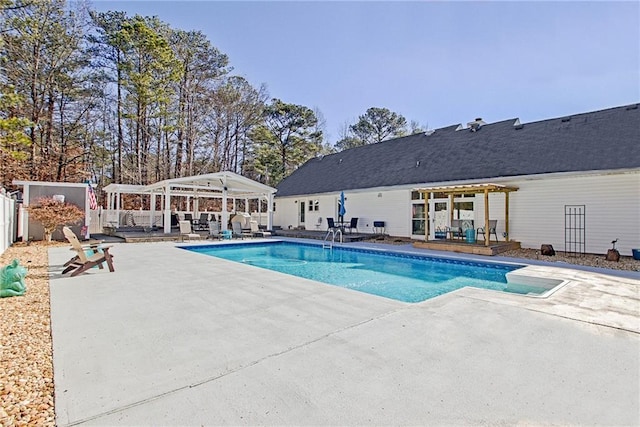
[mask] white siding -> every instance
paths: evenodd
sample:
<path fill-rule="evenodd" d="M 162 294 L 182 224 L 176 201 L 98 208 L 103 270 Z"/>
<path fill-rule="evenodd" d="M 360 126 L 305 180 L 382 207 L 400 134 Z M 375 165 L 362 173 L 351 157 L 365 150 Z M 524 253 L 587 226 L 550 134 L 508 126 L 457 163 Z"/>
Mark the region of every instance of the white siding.
<path fill-rule="evenodd" d="M 386 228 L 385 233 L 392 236 L 410 236 L 411 212 L 410 190 L 388 190 L 384 191 L 349 193 L 345 193 L 346 200 L 345 204 L 347 211 L 345 220 L 352 217 L 359 217 L 358 231 L 366 233 L 373 233 L 373 221 L 384 221 Z"/>
<path fill-rule="evenodd" d="M 518 191 L 510 193 L 510 238 L 520 242 L 524 248 L 538 248 L 543 244 L 552 244 L 556 250 L 565 251 L 564 211 L 565 205 L 586 205 L 586 252 L 604 254 L 611 246 L 611 241 L 618 238 L 617 247 L 622 255 L 631 256 L 631 248 L 640 248 L 640 171 L 633 172 L 603 175 L 573 176 L 540 176 L 535 179 L 501 180 L 499 183 L 518 186 Z M 359 217 L 358 232 L 373 233 L 373 221 L 386 221 L 386 233 L 393 236 L 411 237 L 411 188 L 372 191 L 345 191 L 346 220 L 352 217 Z M 297 226 L 298 216 L 296 200 L 319 200 L 320 208 L 318 212 L 306 212 L 306 229 L 314 230 L 319 216 L 323 218 L 321 229 L 326 229 L 326 217 L 337 218 L 337 204 L 339 193 L 329 195 L 277 198 L 277 207 L 273 223 L 286 229 L 288 225 Z M 505 195 L 501 193 L 490 194 L 490 219 L 498 220 L 497 233 L 500 240 L 504 240 L 505 224 Z M 474 202 L 474 223 L 477 228 L 484 224 L 484 195 L 476 195 Z"/>
<path fill-rule="evenodd" d="M 618 238 L 617 247 L 622 255 L 631 255 L 631 249 L 640 247 L 640 173 L 545 179 L 524 181 L 515 181 L 511 183 L 519 187 L 519 191 L 511 193 L 510 228 L 511 238 L 521 242 L 523 247 L 539 248 L 541 244 L 551 244 L 558 250 L 565 251 L 564 214 L 564 205 L 586 205 L 586 253 L 604 253 L 611 247 L 611 241 Z"/>
<path fill-rule="evenodd" d="M 410 190 L 394 190 L 367 192 L 345 192 L 345 206 L 346 210 L 345 221 L 353 217 L 358 217 L 358 232 L 373 233 L 373 221 L 385 221 L 387 234 L 395 236 L 408 236 L 410 232 L 411 215 Z M 309 230 L 326 230 L 327 226 L 326 218 L 331 217 L 337 220 L 338 216 L 338 207 L 339 193 L 332 195 L 320 195 L 309 197 L 288 197 L 276 199 L 276 211 L 274 215 L 274 224 L 287 230 L 290 225 L 295 228 L 298 224 L 298 208 L 300 201 L 305 201 L 306 209 L 305 228 Z M 319 211 L 308 212 L 308 203 L 313 200 L 319 200 Z M 321 227 L 316 227 L 319 217 L 323 218 Z"/>
<path fill-rule="evenodd" d="M 297 227 L 298 223 L 298 205 L 294 203 L 298 198 L 279 198 L 275 200 L 276 208 L 274 214 L 274 226 L 279 226 L 283 229 L 287 229 L 291 227 Z"/>

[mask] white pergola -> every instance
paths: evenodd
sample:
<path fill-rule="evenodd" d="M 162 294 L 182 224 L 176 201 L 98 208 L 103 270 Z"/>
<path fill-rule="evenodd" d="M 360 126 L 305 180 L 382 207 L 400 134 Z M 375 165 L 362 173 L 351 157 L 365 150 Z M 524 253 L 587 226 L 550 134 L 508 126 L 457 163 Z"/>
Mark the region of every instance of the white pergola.
<path fill-rule="evenodd" d="M 171 197 L 178 196 L 186 197 L 193 200 L 193 211 L 198 212 L 198 198 L 219 198 L 222 202 L 222 230 L 226 229 L 229 218 L 227 203 L 228 199 L 250 199 L 267 200 L 267 228 L 271 230 L 273 221 L 273 200 L 276 189 L 229 171 L 214 173 L 164 180 L 153 184 L 145 185 L 109 184 L 103 188 L 107 195 L 107 208 L 116 211 L 118 219 L 121 206 L 121 194 L 129 194 L 150 195 L 151 201 L 150 206 L 152 221 L 155 214 L 156 198 L 161 196 L 164 217 L 163 228 L 165 233 L 171 233 Z"/>

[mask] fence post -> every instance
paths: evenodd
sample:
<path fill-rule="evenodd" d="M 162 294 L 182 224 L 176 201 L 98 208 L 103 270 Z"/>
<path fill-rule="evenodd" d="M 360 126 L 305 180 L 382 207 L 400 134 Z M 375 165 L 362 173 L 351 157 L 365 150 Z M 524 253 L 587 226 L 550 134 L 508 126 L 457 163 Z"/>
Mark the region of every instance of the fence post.
<path fill-rule="evenodd" d="M 16 221 L 15 214 L 15 206 L 16 200 L 9 196 L 4 188 L 0 188 L 0 255 L 5 252 L 7 248 L 13 244 L 15 236 L 15 225 Z"/>

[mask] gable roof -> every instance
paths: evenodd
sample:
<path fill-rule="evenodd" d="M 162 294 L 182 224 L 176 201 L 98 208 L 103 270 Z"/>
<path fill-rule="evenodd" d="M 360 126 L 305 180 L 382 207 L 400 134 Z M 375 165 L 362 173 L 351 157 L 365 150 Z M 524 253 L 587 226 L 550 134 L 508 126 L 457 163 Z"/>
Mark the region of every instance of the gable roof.
<path fill-rule="evenodd" d="M 627 169 L 640 168 L 640 103 L 631 105 L 523 124 L 514 119 L 484 125 L 475 131 L 455 125 L 442 128 L 428 134 L 421 133 L 355 148 L 309 160 L 277 186 L 278 197 L 390 186 L 489 179 L 493 178 L 551 173 Z"/>

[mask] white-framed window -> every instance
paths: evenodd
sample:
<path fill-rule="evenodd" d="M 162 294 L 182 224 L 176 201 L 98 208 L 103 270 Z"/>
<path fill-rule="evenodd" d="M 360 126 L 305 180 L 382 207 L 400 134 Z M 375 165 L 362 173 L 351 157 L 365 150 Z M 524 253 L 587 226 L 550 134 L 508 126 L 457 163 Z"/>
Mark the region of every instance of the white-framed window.
<path fill-rule="evenodd" d="M 308 211 L 311 212 L 315 211 L 319 211 L 319 200 L 315 199 L 317 200 L 309 200 L 308 203 Z"/>

